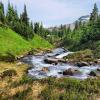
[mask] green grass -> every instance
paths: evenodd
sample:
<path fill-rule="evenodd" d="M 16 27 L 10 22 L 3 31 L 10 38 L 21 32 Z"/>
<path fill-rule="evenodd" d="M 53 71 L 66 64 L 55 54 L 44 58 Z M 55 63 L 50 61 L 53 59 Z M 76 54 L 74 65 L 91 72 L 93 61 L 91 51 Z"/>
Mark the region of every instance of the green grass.
<path fill-rule="evenodd" d="M 100 83 L 99 78 L 100 80 L 99 76 L 97 79 L 90 79 L 82 80 L 67 78 L 53 79 L 55 78 L 48 78 L 47 80 L 43 80 L 45 81 L 43 82 L 48 84 L 47 86 L 41 93 L 42 100 L 96 100 L 97 96 L 99 96 L 100 94 Z"/>
<path fill-rule="evenodd" d="M 24 52 L 26 52 L 30 50 L 31 50 L 32 46 L 28 43 L 30 42 L 28 42 L 21 37 L 21 36 L 17 34 L 13 31 L 10 29 L 0 28 L 0 56 L 2 54 L 3 55 L 7 54 L 9 52 L 15 55 L 18 55 Z"/>
<path fill-rule="evenodd" d="M 49 42 L 37 35 L 34 35 L 34 38 L 29 42 L 32 44 L 33 48 L 46 48 L 46 49 L 54 47 L 49 43 Z"/>
<path fill-rule="evenodd" d="M 47 48 L 51 48 L 52 46 L 50 43 L 43 39 L 39 36 L 35 35 L 33 39 L 30 41 L 28 41 L 26 40 L 15 32 L 8 28 L 1 28 L 0 26 L 0 56 L 7 56 L 8 53 L 10 53 L 15 56 L 22 55 L 26 53 L 32 49 L 35 48 L 44 48 L 42 49 Z"/>

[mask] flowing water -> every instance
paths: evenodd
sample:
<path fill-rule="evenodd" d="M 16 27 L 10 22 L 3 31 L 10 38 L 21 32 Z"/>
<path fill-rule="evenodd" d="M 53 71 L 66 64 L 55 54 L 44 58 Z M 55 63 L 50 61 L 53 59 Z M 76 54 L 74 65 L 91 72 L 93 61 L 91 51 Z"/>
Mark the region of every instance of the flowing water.
<path fill-rule="evenodd" d="M 40 55 L 33 56 L 24 58 L 25 61 L 26 59 L 27 63 L 31 63 L 32 67 L 32 69 L 28 70 L 28 74 L 33 77 L 39 79 L 50 77 L 58 77 L 56 78 L 65 77 L 69 77 L 81 79 L 85 79 L 89 77 L 89 76 L 88 74 L 92 71 L 96 70 L 99 66 L 100 65 L 92 66 L 85 66 L 80 68 L 76 66 L 71 65 L 66 63 L 61 63 L 60 61 L 57 65 L 53 64 L 48 64 L 44 62 L 44 59 L 48 57 L 54 57 L 58 59 L 68 55 L 69 54 L 74 52 L 70 52 L 68 51 L 63 48 L 56 48 L 58 49 L 54 49 L 51 53 L 48 53 Z M 69 75 L 65 76 L 63 75 L 63 71 L 67 70 L 68 69 L 70 68 L 77 68 L 81 73 L 82 74 L 78 74 L 73 76 L 67 76 Z M 45 66 L 46 68 L 47 66 L 48 70 L 47 72 L 42 70 Z"/>

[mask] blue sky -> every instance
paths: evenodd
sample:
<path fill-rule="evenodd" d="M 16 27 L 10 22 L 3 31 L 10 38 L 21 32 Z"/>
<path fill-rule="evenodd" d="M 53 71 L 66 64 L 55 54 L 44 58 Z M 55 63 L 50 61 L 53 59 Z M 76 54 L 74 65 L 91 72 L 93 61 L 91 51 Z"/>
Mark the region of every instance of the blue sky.
<path fill-rule="evenodd" d="M 23 11 L 23 7 L 25 3 L 27 5 L 27 9 L 29 17 L 33 22 L 43 22 L 44 26 L 46 27 L 58 25 L 63 24 L 68 24 L 73 22 L 81 16 L 90 14 L 93 8 L 94 3 L 96 2 L 98 6 L 98 7 L 100 11 L 100 0 L 9 0 L 14 6 L 16 6 L 19 13 Z M 1 0 L 0 1 L 4 2 L 5 6 L 6 8 L 7 6 L 8 0 Z"/>

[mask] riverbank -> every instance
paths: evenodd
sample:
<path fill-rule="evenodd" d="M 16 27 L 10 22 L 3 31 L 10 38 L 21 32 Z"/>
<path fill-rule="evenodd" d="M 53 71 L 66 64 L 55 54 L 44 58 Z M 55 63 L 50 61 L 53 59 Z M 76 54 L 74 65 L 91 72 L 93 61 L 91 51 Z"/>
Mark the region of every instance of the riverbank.
<path fill-rule="evenodd" d="M 36 100 L 40 99 L 38 98 L 40 97 L 38 97 L 43 89 L 44 89 L 45 85 L 43 87 L 39 82 L 34 80 L 27 76 L 27 70 L 29 67 L 28 65 L 20 62 L 9 63 L 5 62 L 0 62 L 0 77 L 1 75 L 0 80 L 0 98 L 1 100 L 8 99 L 13 100 L 17 99 L 26 100 L 34 98 Z"/>
<path fill-rule="evenodd" d="M 13 63 L 7 63 L 3 62 L 1 63 L 0 61 L 0 73 L 7 72 L 6 70 L 15 70 L 16 74 L 9 75 L 5 74 L 6 76 L 1 79 L 0 80 L 0 94 L 1 100 L 8 99 L 13 100 L 17 99 L 26 100 L 32 99 L 30 100 L 43 100 L 54 99 L 60 100 L 58 99 L 63 98 L 65 100 L 64 98 L 72 98 L 72 100 L 75 98 L 79 99 L 80 100 L 84 99 L 87 100 L 96 100 L 97 97 L 100 96 L 100 77 L 83 80 L 79 80 L 71 78 L 49 78 L 40 80 L 34 79 L 28 76 L 26 72 L 29 67 L 25 64 L 17 62 Z"/>
<path fill-rule="evenodd" d="M 75 98 L 79 99 L 80 100 L 84 99 L 87 100 L 96 100 L 97 97 L 100 96 L 100 77 L 96 77 L 87 79 L 85 80 L 81 80 L 73 78 L 67 78 L 69 77 L 63 78 L 49 78 L 51 77 L 44 79 L 35 79 L 31 77 L 28 76 L 27 71 L 28 69 L 29 71 L 29 65 L 23 63 L 19 61 L 19 62 L 10 63 L 0 62 L 0 73 L 6 73 L 4 77 L 0 80 L 0 96 L 2 97 L 1 100 L 4 99 L 9 99 L 7 98 L 14 100 L 14 99 L 29 100 L 29 99 L 36 100 L 46 100 L 51 99 L 49 100 L 55 99 L 53 100 L 57 99 L 58 100 L 62 98 L 65 100 L 65 98 L 72 98 L 72 100 Z M 46 54 L 42 52 L 35 55 L 37 56 L 38 57 L 41 53 Z M 32 60 L 36 62 L 37 59 Z M 52 53 L 49 53 L 49 57 L 50 55 Z M 53 50 L 56 51 L 60 51 L 58 50 Z M 9 73 L 10 70 L 10 75 Z"/>

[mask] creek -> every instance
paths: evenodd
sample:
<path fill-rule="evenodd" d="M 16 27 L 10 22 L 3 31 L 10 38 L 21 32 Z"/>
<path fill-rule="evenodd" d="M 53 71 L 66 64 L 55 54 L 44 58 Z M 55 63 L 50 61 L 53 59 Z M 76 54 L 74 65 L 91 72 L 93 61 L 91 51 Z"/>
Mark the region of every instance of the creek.
<path fill-rule="evenodd" d="M 99 65 L 92 66 L 94 65 L 88 66 L 80 67 L 69 64 L 70 63 L 59 62 L 56 64 L 52 63 L 50 64 L 45 62 L 44 60 L 47 58 L 60 59 L 69 54 L 74 53 L 72 52 L 71 52 L 67 50 L 66 50 L 63 48 L 59 48 L 52 50 L 52 52 L 50 53 L 45 53 L 37 55 L 33 55 L 28 57 L 23 58 L 23 61 L 31 65 L 32 66 L 31 69 L 28 70 L 28 74 L 33 77 L 39 79 L 41 79 L 49 77 L 55 77 L 59 78 L 64 77 L 68 77 L 80 79 L 86 79 L 90 77 L 89 74 L 92 71 L 97 70 L 95 69 L 99 68 Z M 80 70 L 81 74 L 77 74 L 72 76 L 68 75 L 63 75 L 63 71 L 67 70 L 68 69 L 70 68 L 75 69 L 75 68 L 78 69 L 79 72 Z M 47 71 L 43 71 L 43 67 L 44 68 L 46 69 L 47 67 Z"/>

